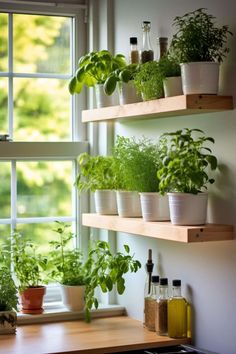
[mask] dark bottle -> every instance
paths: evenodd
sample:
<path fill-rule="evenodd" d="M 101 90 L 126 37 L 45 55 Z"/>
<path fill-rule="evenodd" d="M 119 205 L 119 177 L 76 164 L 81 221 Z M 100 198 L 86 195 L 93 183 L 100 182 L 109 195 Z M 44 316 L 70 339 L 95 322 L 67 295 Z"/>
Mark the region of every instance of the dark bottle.
<path fill-rule="evenodd" d="M 166 37 L 160 37 L 157 39 L 158 47 L 157 60 L 161 60 L 160 59 L 167 54 L 168 48 L 168 38 Z"/>
<path fill-rule="evenodd" d="M 159 296 L 157 300 L 156 307 L 156 308 L 155 329 L 157 334 L 160 335 L 167 335 L 168 333 L 167 318 L 167 307 L 169 295 L 168 294 L 168 279 L 166 278 L 161 278 L 160 281 L 159 292 Z"/>
<path fill-rule="evenodd" d="M 156 304 L 159 294 L 159 276 L 155 275 L 153 275 L 151 281 L 151 289 L 149 294 L 145 297 L 144 306 L 144 324 L 147 329 L 151 331 L 155 331 L 155 324 Z"/>
<path fill-rule="evenodd" d="M 187 333 L 188 327 L 187 328 L 188 319 L 187 321 L 188 313 L 188 304 L 186 300 L 181 294 L 181 280 L 173 280 L 172 285 L 172 296 L 169 298 L 168 303 L 168 333 L 169 337 L 176 338 L 183 338 L 187 337 Z"/>
<path fill-rule="evenodd" d="M 151 45 L 150 37 L 150 33 L 151 25 L 150 21 L 144 21 L 142 22 L 143 36 L 143 43 L 141 53 L 141 63 L 144 63 L 149 61 L 153 61 L 154 57 L 154 52 Z"/>
<path fill-rule="evenodd" d="M 130 45 L 129 62 L 132 64 L 137 64 L 139 63 L 139 59 L 138 42 L 137 37 L 130 37 Z"/>

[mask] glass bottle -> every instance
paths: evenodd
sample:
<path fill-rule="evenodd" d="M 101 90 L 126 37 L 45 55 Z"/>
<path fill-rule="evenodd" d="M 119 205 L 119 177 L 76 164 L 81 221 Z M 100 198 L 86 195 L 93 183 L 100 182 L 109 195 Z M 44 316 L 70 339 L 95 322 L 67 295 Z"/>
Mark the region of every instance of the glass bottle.
<path fill-rule="evenodd" d="M 187 337 L 187 329 L 188 304 L 186 300 L 181 294 L 181 280 L 173 280 L 172 285 L 172 296 L 169 298 L 168 303 L 168 333 L 169 337 L 176 338 L 183 338 Z"/>
<path fill-rule="evenodd" d="M 168 38 L 166 37 L 160 37 L 157 39 L 158 47 L 157 60 L 159 60 L 164 56 L 167 54 L 168 46 Z"/>
<path fill-rule="evenodd" d="M 134 63 L 138 64 L 139 62 L 139 58 L 138 43 L 137 37 L 130 37 L 130 45 L 129 62 L 132 64 L 136 64 Z"/>
<path fill-rule="evenodd" d="M 161 278 L 160 281 L 159 292 L 159 296 L 156 303 L 155 327 L 156 333 L 159 335 L 166 335 L 168 334 L 167 321 L 167 307 L 169 295 L 168 294 L 168 279 L 166 278 Z"/>
<path fill-rule="evenodd" d="M 150 33 L 151 25 L 150 21 L 144 21 L 142 22 L 143 36 L 143 43 L 141 53 L 141 63 L 146 63 L 144 62 L 152 61 L 154 58 L 154 52 L 151 45 L 150 37 Z"/>
<path fill-rule="evenodd" d="M 152 276 L 151 289 L 150 293 L 149 295 L 145 297 L 144 308 L 144 324 L 147 329 L 151 331 L 155 331 L 155 318 L 156 308 L 156 304 L 159 294 L 159 276 L 155 275 L 156 276 Z"/>

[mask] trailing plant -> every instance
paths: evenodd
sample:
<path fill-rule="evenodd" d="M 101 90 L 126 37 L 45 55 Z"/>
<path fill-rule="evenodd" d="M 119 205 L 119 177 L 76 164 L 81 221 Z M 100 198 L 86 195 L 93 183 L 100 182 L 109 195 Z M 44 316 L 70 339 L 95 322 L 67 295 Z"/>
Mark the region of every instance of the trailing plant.
<path fill-rule="evenodd" d="M 74 247 L 72 242 L 74 237 L 73 233 L 66 230 L 71 226 L 61 222 L 56 221 L 57 227 L 53 230 L 56 232 L 58 239 L 49 242 L 51 249 L 49 253 L 50 274 L 50 278 L 55 281 L 57 281 L 64 285 L 68 285 L 72 286 L 79 285 L 85 285 L 86 281 L 86 272 L 84 266 L 84 262 L 82 252 L 78 249 Z"/>
<path fill-rule="evenodd" d="M 145 100 L 150 100 L 158 98 L 163 97 L 163 79 L 161 71 L 159 65 L 157 61 L 150 61 L 145 63 L 138 66 L 137 72 L 134 77 L 134 84 L 136 88 L 137 92 L 139 92 L 142 96 L 144 101 Z"/>
<path fill-rule="evenodd" d="M 191 129 L 185 128 L 185 129 L 170 133 L 166 133 L 161 136 L 162 144 L 166 145 L 167 152 L 161 155 L 162 157 L 162 168 L 158 169 L 157 176 L 159 183 L 159 188 L 161 193 L 170 192 L 178 192 L 198 194 L 203 188 L 207 189 L 207 183 L 213 184 L 215 180 L 208 176 L 209 170 L 215 170 L 217 167 L 217 158 L 212 154 L 212 150 L 207 145 L 207 143 L 214 143 L 214 139 L 212 137 L 204 136 L 205 133 L 199 129 Z"/>
<path fill-rule="evenodd" d="M 173 25 L 177 28 L 176 34 L 174 34 L 170 47 L 170 52 L 175 56 L 179 63 L 203 61 L 215 61 L 221 63 L 230 50 L 226 45 L 228 35 L 232 35 L 232 31 L 229 31 L 229 26 L 225 25 L 221 27 L 217 27 L 215 22 L 215 17 L 207 13 L 205 8 L 200 8 L 181 16 L 174 17 Z"/>
<path fill-rule="evenodd" d="M 100 287 L 101 291 L 105 293 L 111 291 L 115 285 L 119 295 L 123 294 L 125 290 L 125 280 L 124 275 L 129 272 L 137 272 L 140 267 L 141 269 L 141 263 L 132 256 L 130 254 L 130 250 L 128 245 L 124 245 L 124 253 L 118 252 L 113 254 L 108 243 L 104 241 L 99 241 L 93 245 L 89 253 L 87 261 L 85 265 L 89 276 L 89 280 L 86 286 L 85 295 L 85 318 L 88 323 L 91 319 L 90 312 L 93 306 L 97 309 L 99 305 L 98 300 L 95 295 L 95 288 Z"/>
<path fill-rule="evenodd" d="M 122 68 L 118 69 L 117 69 L 110 74 L 106 80 L 104 84 L 104 90 L 107 95 L 110 95 L 115 91 L 117 83 L 127 83 L 132 80 L 134 80 L 135 74 L 136 73 L 138 68 L 138 64 L 129 64 Z"/>
<path fill-rule="evenodd" d="M 92 156 L 87 153 L 83 153 L 78 156 L 79 172 L 75 182 L 79 192 L 91 190 L 93 192 L 98 189 L 118 189 L 120 184 L 119 168 L 116 161 L 113 156 L 103 156 L 99 155 L 95 156 Z"/>
<path fill-rule="evenodd" d="M 120 171 L 122 184 L 121 188 L 125 190 L 132 190 L 142 192 L 155 192 L 159 190 L 159 186 L 156 177 L 157 170 L 159 169 L 161 163 L 160 156 L 161 145 L 154 143 L 149 139 L 143 137 L 137 140 L 133 137 L 131 138 L 120 136 L 118 136 L 113 151 L 113 153 L 120 167 Z"/>
<path fill-rule="evenodd" d="M 78 62 L 78 66 L 77 70 L 75 74 L 71 79 L 69 83 L 69 91 L 71 94 L 80 93 L 84 86 L 93 87 L 97 84 L 103 84 L 108 77 L 113 71 L 125 67 L 126 63 L 124 55 L 118 54 L 114 56 L 107 50 L 103 50 L 96 52 L 91 52 L 81 57 Z"/>
<path fill-rule="evenodd" d="M 40 286 L 47 282 L 46 274 L 47 264 L 48 262 L 47 257 L 37 252 L 37 248 L 35 244 L 31 240 L 26 238 L 20 233 L 15 231 L 12 235 L 11 257 L 13 264 L 15 274 L 17 279 L 19 283 L 19 289 L 21 293 L 24 290 L 29 287 L 35 287 Z"/>

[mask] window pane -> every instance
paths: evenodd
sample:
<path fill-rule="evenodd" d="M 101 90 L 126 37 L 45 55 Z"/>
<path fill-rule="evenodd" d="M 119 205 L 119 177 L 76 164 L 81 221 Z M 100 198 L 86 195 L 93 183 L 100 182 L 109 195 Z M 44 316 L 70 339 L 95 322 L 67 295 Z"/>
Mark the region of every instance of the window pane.
<path fill-rule="evenodd" d="M 54 223 L 34 224 L 17 224 L 17 231 L 18 231 L 28 239 L 32 239 L 35 243 L 39 245 L 38 253 L 39 252 L 40 252 L 44 254 L 48 253 L 50 249 L 49 241 L 58 240 L 57 234 L 54 230 L 58 227 L 57 226 L 55 222 Z M 70 223 L 66 223 L 66 224 L 71 225 Z"/>
<path fill-rule="evenodd" d="M 13 52 L 14 72 L 34 73 L 51 73 L 70 74 L 70 30 L 71 18 L 34 15 L 15 14 L 13 18 Z"/>
<path fill-rule="evenodd" d="M 15 78 L 13 83 L 14 91 L 14 140 L 21 141 L 66 141 L 70 140 L 70 96 L 68 90 L 68 84 L 67 80 L 47 79 L 35 79 Z"/>
<path fill-rule="evenodd" d="M 30 217 L 71 216 L 72 212 L 72 188 L 73 184 L 72 175 L 72 161 L 52 161 L 30 162 L 26 162 L 17 162 L 17 217 Z"/>
<path fill-rule="evenodd" d="M 0 187 L 1 185 L 0 192 L 0 217 L 1 219 L 10 217 L 11 210 L 10 206 L 11 196 L 10 197 L 11 185 L 10 177 L 11 175 L 11 167 L 10 162 L 6 162 L 0 161 Z"/>
<path fill-rule="evenodd" d="M 8 15 L 4 13 L 0 13 L 0 71 L 2 71 L 6 72 L 8 67 L 7 53 L 8 51 Z"/>
<path fill-rule="evenodd" d="M 0 134 L 4 134 L 8 133 L 8 79 L 6 78 L 0 78 Z"/>
<path fill-rule="evenodd" d="M 11 230 L 10 225 L 2 224 L 0 224 L 0 248 L 1 246 L 1 242 L 5 242 L 6 239 L 10 237 L 11 233 Z"/>

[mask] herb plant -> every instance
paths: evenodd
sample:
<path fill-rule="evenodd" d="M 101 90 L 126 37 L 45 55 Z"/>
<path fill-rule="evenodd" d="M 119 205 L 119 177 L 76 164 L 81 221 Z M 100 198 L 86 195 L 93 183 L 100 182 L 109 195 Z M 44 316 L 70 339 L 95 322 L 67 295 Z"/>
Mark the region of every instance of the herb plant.
<path fill-rule="evenodd" d="M 168 77 L 176 77 L 181 76 L 181 71 L 179 63 L 177 63 L 175 59 L 168 55 L 166 55 L 159 59 L 159 66 L 163 79 L 167 78 Z"/>
<path fill-rule="evenodd" d="M 127 83 L 132 80 L 133 80 L 136 72 L 137 72 L 138 66 L 137 64 L 130 64 L 120 69 L 118 69 L 114 71 L 109 75 L 104 84 L 104 90 L 107 95 L 111 95 L 115 90 L 117 83 Z"/>
<path fill-rule="evenodd" d="M 86 274 L 84 266 L 83 257 L 81 251 L 73 247 L 72 241 L 74 237 L 73 233 L 72 233 L 66 229 L 70 226 L 69 225 L 56 221 L 57 228 L 53 230 L 57 233 L 58 240 L 54 240 L 49 242 L 52 248 L 49 253 L 50 265 L 51 265 L 50 278 L 61 283 L 61 284 L 73 286 L 80 285 L 85 285 L 86 281 Z"/>
<path fill-rule="evenodd" d="M 17 294 L 17 288 L 14 282 L 9 269 L 6 265 L 1 264 L 0 267 L 0 311 L 6 311 L 17 310 L 18 299 Z"/>
<path fill-rule="evenodd" d="M 163 97 L 163 79 L 158 62 L 156 61 L 150 61 L 143 64 L 140 64 L 134 78 L 134 84 L 136 88 L 137 92 L 141 94 L 144 101 L 158 98 Z"/>
<path fill-rule="evenodd" d="M 72 78 L 69 83 L 69 92 L 72 94 L 76 93 L 80 93 L 84 86 L 93 87 L 97 84 L 103 84 L 108 77 L 113 71 L 125 67 L 126 63 L 124 55 L 118 54 L 114 56 L 107 50 L 102 50 L 97 52 L 91 52 L 85 55 L 80 58 L 78 64 L 78 68 L 75 74 Z"/>
<path fill-rule="evenodd" d="M 160 157 L 160 152 L 161 146 L 152 142 L 151 140 L 143 137 L 137 141 L 134 137 L 130 138 L 118 136 L 115 144 L 113 152 L 114 156 L 117 160 L 120 167 L 121 178 L 122 184 L 122 189 L 127 190 L 143 192 L 157 192 L 159 188 L 158 182 L 156 178 L 156 174 L 161 162 Z"/>
<path fill-rule="evenodd" d="M 227 25 L 218 28 L 215 23 L 215 17 L 206 13 L 206 9 L 200 8 L 192 12 L 187 13 L 181 17 L 179 16 L 175 17 L 173 24 L 177 29 L 177 33 L 173 37 L 170 47 L 170 51 L 174 54 L 179 63 L 203 61 L 211 61 L 222 62 L 229 51 L 229 47 L 226 47 L 227 36 L 232 34 Z"/>
<path fill-rule="evenodd" d="M 118 189 L 120 184 L 119 168 L 116 161 L 113 156 L 102 156 L 98 155 L 96 156 L 92 156 L 87 153 L 81 153 L 78 158 L 78 162 L 80 170 L 77 176 L 76 181 L 76 185 L 79 191 L 79 192 L 91 190 L 93 192 L 98 189 Z"/>
<path fill-rule="evenodd" d="M 172 133 L 164 133 L 161 138 L 162 144 L 166 145 L 167 150 L 166 154 L 162 154 L 162 168 L 158 169 L 157 176 L 159 183 L 159 188 L 161 193 L 170 192 L 178 192 L 198 194 L 203 188 L 207 189 L 207 183 L 213 184 L 215 180 L 208 176 L 209 169 L 214 170 L 217 168 L 217 158 L 212 154 L 212 150 L 206 145 L 209 142 L 214 144 L 214 139 L 211 137 L 204 136 L 204 132 L 199 129 L 190 129 L 186 128 Z"/>
<path fill-rule="evenodd" d="M 88 323 L 91 319 L 90 312 L 93 306 L 97 309 L 99 304 L 95 294 L 95 290 L 98 286 L 104 293 L 112 290 L 116 284 L 118 294 L 123 294 L 125 290 L 125 280 L 124 275 L 129 272 L 137 272 L 141 265 L 139 261 L 134 259 L 130 254 L 130 250 L 128 245 L 124 245 L 125 253 L 118 252 L 112 255 L 109 244 L 104 241 L 98 241 L 90 250 L 87 261 L 85 265 L 89 276 L 89 280 L 86 286 L 85 295 L 85 318 Z"/>
<path fill-rule="evenodd" d="M 42 286 L 42 284 L 47 282 L 46 275 L 47 264 L 48 262 L 47 257 L 41 254 L 37 253 L 36 246 L 31 240 L 27 239 L 22 235 L 18 232 L 14 232 L 12 236 L 12 242 L 11 255 L 15 273 L 19 284 L 19 288 L 20 292 L 29 287 L 33 287 Z"/>

